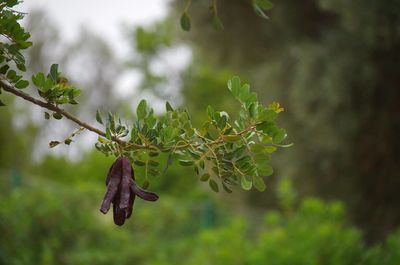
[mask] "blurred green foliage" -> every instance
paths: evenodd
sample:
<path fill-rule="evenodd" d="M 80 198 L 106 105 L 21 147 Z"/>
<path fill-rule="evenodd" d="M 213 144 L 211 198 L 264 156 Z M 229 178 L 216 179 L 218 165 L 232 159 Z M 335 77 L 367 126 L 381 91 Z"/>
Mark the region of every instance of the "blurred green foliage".
<path fill-rule="evenodd" d="M 285 125 L 293 134 L 290 139 L 296 143 L 293 148 L 273 161 L 277 175 L 294 178 L 294 182 L 284 179 L 279 181 L 273 176 L 267 180 L 268 193 L 251 193 L 247 195 L 235 191 L 235 199 L 209 193 L 188 168 L 179 168 L 173 163 L 165 177 L 155 179 L 153 188 L 161 195 L 156 205 L 138 201 L 131 221 L 121 228 L 114 227 L 111 216 L 102 216 L 97 209 L 105 189 L 104 178 L 112 161 L 95 152 L 86 153 L 80 161 L 72 162 L 65 158 L 46 157 L 38 164 L 31 163 L 36 146 L 35 139 L 39 130 L 28 120 L 23 128 L 16 128 L 10 112 L 18 113 L 26 118 L 27 112 L 2 93 L 9 107 L 0 111 L 0 264 L 20 265 L 73 264 L 264 264 L 281 265 L 324 264 L 400 265 L 400 231 L 392 232 L 382 243 L 367 247 L 362 239 L 363 233 L 347 220 L 350 215 L 374 239 L 383 239 L 388 231 L 394 230 L 399 219 L 398 173 L 399 151 L 397 110 L 399 103 L 397 64 L 399 57 L 399 1 L 366 1 L 320 0 L 298 1 L 280 0 L 268 14 L 272 18 L 266 22 L 254 16 L 254 11 L 244 0 L 219 1 L 219 15 L 224 24 L 224 31 L 215 31 L 211 26 L 206 0 L 193 2 L 196 12 L 191 12 L 192 28 L 181 41 L 193 50 L 193 62 L 182 75 L 181 93 L 197 127 L 206 117 L 205 107 L 209 104 L 231 112 L 236 109 L 225 88 L 226 81 L 234 74 L 245 76 L 258 90 L 261 101 L 280 100 L 287 111 L 282 116 Z M 152 27 L 136 29 L 133 40 L 140 53 L 136 62 L 127 62 L 143 74 L 141 86 L 145 88 L 164 88 L 165 77 L 153 72 L 150 66 L 161 53 L 177 44 L 170 18 Z M 92 114 L 98 105 L 117 105 L 111 85 L 118 69 L 103 49 L 92 49 L 103 42 L 86 33 L 78 43 L 90 47 L 83 53 L 95 63 L 85 69 L 95 69 L 86 82 L 98 93 L 88 112 Z M 33 48 L 31 63 L 40 65 L 49 48 L 40 50 L 40 45 Z M 345 204 L 302 197 L 308 194 L 317 194 L 329 199 L 341 198 Z M 80 57 L 83 50 L 74 49 L 75 56 Z M 65 59 L 71 58 L 70 50 L 66 48 Z"/>
<path fill-rule="evenodd" d="M 352 220 L 363 229 L 369 242 L 379 241 L 400 224 L 400 206 L 398 165 L 400 161 L 400 123 L 399 114 L 400 98 L 398 64 L 400 57 L 400 1 L 357 0 L 351 1 L 340 0 L 274 1 L 274 7 L 268 12 L 269 20 L 262 20 L 256 16 L 246 0 L 218 1 L 218 14 L 224 24 L 224 30 L 214 30 L 210 24 L 210 15 L 207 9 L 209 1 L 193 1 L 191 9 L 197 11 L 191 13 L 192 28 L 190 33 L 181 32 L 181 41 L 188 44 L 193 50 L 193 61 L 189 71 L 184 71 L 182 91 L 187 106 L 204 104 L 200 98 L 215 101 L 215 104 L 227 104 L 225 94 L 212 82 L 198 82 L 210 79 L 217 81 L 221 72 L 232 72 L 246 79 L 257 88 L 260 101 L 278 100 L 287 110 L 282 117 L 282 124 L 291 133 L 290 138 L 295 144 L 289 152 L 281 152 L 273 161 L 276 174 L 292 177 L 300 196 L 321 196 L 327 199 L 340 199 L 349 206 Z M 268 194 L 249 195 L 252 204 L 262 200 L 272 201 Z M 178 17 L 182 9 L 182 1 L 174 1 L 176 14 L 171 15 Z M 277 182 L 272 177 L 266 185 L 275 186 Z M 201 69 L 210 69 L 209 75 Z"/>
<path fill-rule="evenodd" d="M 227 264 L 322 265 L 368 264 L 393 265 L 400 263 L 400 240 L 399 233 L 391 235 L 383 245 L 370 248 L 365 247 L 359 230 L 347 224 L 343 204 L 336 202 L 326 203 L 314 198 L 303 199 L 298 207 L 292 206 L 287 207 L 287 201 L 293 200 L 293 191 L 287 179 L 279 191 L 281 200 L 286 206 L 279 211 L 267 211 L 264 218 L 260 221 L 234 214 L 218 203 L 216 199 L 204 199 L 204 197 L 182 199 L 170 195 L 162 194 L 162 199 L 156 205 L 143 202 L 138 202 L 133 215 L 133 220 L 124 227 L 116 228 L 113 224 L 110 216 L 101 215 L 97 210 L 103 188 L 95 181 L 82 175 L 77 175 L 81 181 L 73 181 L 66 186 L 63 180 L 52 180 L 48 178 L 29 175 L 23 177 L 23 183 L 20 187 L 8 188 L 3 181 L 11 177 L 3 173 L 1 186 L 0 207 L 0 264 L 16 265 L 21 264 L 75 264 L 144 264 Z M 96 167 L 96 163 L 84 161 L 85 166 Z M 53 159 L 52 164 L 66 165 L 64 161 L 56 162 Z"/>

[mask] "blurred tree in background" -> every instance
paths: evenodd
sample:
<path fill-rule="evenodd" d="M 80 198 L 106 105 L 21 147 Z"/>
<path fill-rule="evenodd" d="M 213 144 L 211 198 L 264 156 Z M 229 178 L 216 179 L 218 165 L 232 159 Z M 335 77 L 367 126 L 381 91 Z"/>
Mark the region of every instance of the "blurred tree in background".
<path fill-rule="evenodd" d="M 371 248 L 366 248 L 362 241 L 360 231 L 348 225 L 345 219 L 345 212 L 342 204 L 337 202 L 324 203 L 317 199 L 310 198 L 303 200 L 298 208 L 287 207 L 282 211 L 269 211 L 259 223 L 255 224 L 253 220 L 235 215 L 214 200 L 206 200 L 200 197 L 183 200 L 165 194 L 157 207 L 140 203 L 136 209 L 134 221 L 121 228 L 116 228 L 108 216 L 99 215 L 95 209 L 103 189 L 92 181 L 84 179 L 81 171 L 75 173 L 81 177 L 79 182 L 65 183 L 47 178 L 35 176 L 25 180 L 22 186 L 0 193 L 0 230 L 2 234 L 0 241 L 0 264 L 16 265 L 21 264 L 130 264 L 134 262 L 138 264 L 177 264 L 184 260 L 185 264 L 268 264 L 285 265 L 294 264 L 307 265 L 328 264 L 333 265 L 368 264 L 393 265 L 398 264 L 400 260 L 398 249 L 400 248 L 399 232 L 390 236 L 384 244 Z M 97 164 L 84 161 L 79 166 L 90 167 L 91 172 L 96 172 Z M 282 193 L 280 204 L 291 199 L 291 190 Z M 52 161 L 53 165 L 65 166 L 65 161 Z M 210 207 L 218 209 L 218 213 L 210 216 Z"/>
<path fill-rule="evenodd" d="M 218 1 L 219 15 L 226 29 L 222 31 L 216 31 L 211 27 L 207 1 L 194 1 L 191 8 L 193 30 L 189 33 L 183 33 L 182 39 L 192 47 L 194 54 L 191 69 L 183 73 L 183 93 L 187 104 L 201 108 L 205 102 L 197 100 L 201 96 L 216 104 L 227 105 L 223 91 L 215 90 L 222 87 L 218 82 L 225 71 L 247 77 L 265 101 L 277 100 L 285 106 L 284 124 L 289 130 L 295 146 L 275 160 L 277 169 L 275 175 L 293 177 L 301 195 L 317 195 L 327 199 L 342 199 L 349 205 L 351 218 L 364 229 L 368 242 L 382 239 L 390 231 L 400 224 L 400 194 L 396 191 L 400 185 L 398 166 L 400 162 L 400 142 L 398 138 L 400 131 L 400 82 L 397 64 L 400 59 L 400 1 L 353 1 L 333 0 L 279 1 L 269 13 L 271 18 L 268 22 L 254 15 L 254 11 L 246 1 L 234 0 L 230 1 Z M 175 11 L 180 13 L 183 7 L 181 1 L 175 1 Z M 256 201 L 272 194 L 249 195 Z M 273 177 L 268 184 L 275 183 Z"/>

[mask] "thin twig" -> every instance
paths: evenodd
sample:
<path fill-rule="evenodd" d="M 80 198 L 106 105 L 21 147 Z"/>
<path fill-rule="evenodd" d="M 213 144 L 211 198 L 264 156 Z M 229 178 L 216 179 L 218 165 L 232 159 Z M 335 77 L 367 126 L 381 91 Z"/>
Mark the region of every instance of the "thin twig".
<path fill-rule="evenodd" d="M 187 12 L 188 10 L 191 5 L 191 0 L 187 0 L 184 10 L 184 12 Z"/>
<path fill-rule="evenodd" d="M 67 118 L 68 119 L 74 122 L 80 126 L 101 136 L 106 137 L 106 133 L 80 120 L 76 117 L 68 112 L 48 102 L 45 102 L 35 98 L 21 91 L 16 89 L 10 85 L 1 80 L 0 81 L 0 86 L 3 90 L 13 94 L 30 102 L 41 107 L 61 114 Z M 112 140 L 118 143 L 119 144 L 125 144 L 125 142 L 116 137 L 112 137 Z"/>

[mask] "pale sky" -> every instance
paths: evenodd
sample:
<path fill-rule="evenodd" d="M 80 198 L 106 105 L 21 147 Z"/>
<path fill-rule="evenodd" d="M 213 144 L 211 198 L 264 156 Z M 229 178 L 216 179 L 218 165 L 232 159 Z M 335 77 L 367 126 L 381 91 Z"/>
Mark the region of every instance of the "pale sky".
<path fill-rule="evenodd" d="M 55 27 L 61 31 L 61 35 L 66 42 L 70 42 L 79 36 L 82 25 L 101 36 L 103 40 L 108 42 L 117 56 L 123 59 L 129 53 L 131 48 L 125 38 L 122 26 L 133 27 L 140 25 L 148 25 L 167 16 L 170 0 L 152 0 L 148 1 L 138 0 L 116 0 L 112 1 L 98 0 L 25 0 L 22 4 L 18 5 L 18 10 L 29 13 L 35 9 L 41 9 L 45 10 L 51 20 L 56 23 Z M 164 70 L 172 71 L 171 66 L 177 71 L 184 68 L 189 62 L 191 55 L 189 49 L 180 47 L 177 51 L 170 51 L 164 54 L 162 59 L 165 64 Z M 116 89 L 123 96 L 132 91 L 132 86 L 138 83 L 138 76 L 130 73 L 121 76 L 117 83 Z M 179 27 L 179 17 L 177 17 L 177 27 Z"/>
<path fill-rule="evenodd" d="M 113 50 L 117 52 L 117 56 L 122 57 L 129 52 L 128 41 L 125 41 L 122 29 L 124 25 L 134 27 L 140 25 L 149 25 L 156 21 L 164 18 L 168 13 L 169 0 L 153 0 L 149 1 L 137 0 L 116 0 L 112 1 L 98 0 L 24 0 L 23 4 L 18 5 L 17 10 L 28 13 L 35 9 L 40 9 L 45 10 L 51 20 L 56 23 L 55 27 L 59 30 L 63 39 L 67 42 L 71 42 L 79 36 L 82 25 L 100 36 L 110 44 Z M 93 144 L 96 142 L 97 136 L 86 132 L 79 136 L 80 140 L 75 144 L 68 147 L 63 146 L 52 149 L 47 148 L 47 142 L 59 138 L 63 135 L 67 135 L 68 128 L 60 124 L 52 129 L 51 136 L 46 135 L 39 144 L 39 148 L 34 149 L 39 150 L 35 156 L 40 158 L 44 154 L 49 153 L 55 155 L 66 155 L 71 158 L 79 159 L 81 153 L 81 148 L 87 149 L 93 148 Z M 185 68 L 191 58 L 191 53 L 189 47 L 181 46 L 160 55 L 160 62 L 154 66 L 159 66 L 159 72 L 174 72 L 178 73 Z M 132 88 L 138 83 L 139 77 L 130 71 L 117 78 L 114 89 L 123 97 L 130 95 L 136 90 Z M 156 110 L 164 110 L 165 102 L 156 99 L 150 95 L 143 94 L 142 96 L 147 99 Z M 180 86 L 175 80 L 167 89 L 174 90 Z M 42 119 L 42 110 L 37 110 L 40 115 L 39 119 Z M 138 102 L 133 102 L 132 106 L 136 106 Z M 179 18 L 177 18 L 177 26 L 179 26 Z M 173 103 L 180 103 L 178 99 Z M 58 131 L 53 129 L 58 127 Z"/>
<path fill-rule="evenodd" d="M 121 29 L 123 24 L 133 26 L 150 24 L 155 21 L 161 19 L 167 15 L 169 0 L 153 0 L 149 1 L 137 0 L 116 0 L 112 1 L 98 0 L 25 0 L 17 9 L 28 13 L 34 9 L 42 9 L 46 10 L 52 20 L 56 22 L 59 29 L 63 31 L 63 34 L 67 40 L 75 38 L 79 32 L 80 26 L 84 24 L 88 28 L 101 35 L 107 34 L 109 36 L 108 40 L 122 55 L 121 49 L 125 50 Z"/>

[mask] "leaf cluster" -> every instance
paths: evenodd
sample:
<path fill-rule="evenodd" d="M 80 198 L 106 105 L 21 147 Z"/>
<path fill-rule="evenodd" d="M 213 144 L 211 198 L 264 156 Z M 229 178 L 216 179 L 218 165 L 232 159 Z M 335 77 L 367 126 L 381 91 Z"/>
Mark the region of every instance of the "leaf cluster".
<path fill-rule="evenodd" d="M 99 110 L 96 113 L 96 121 L 101 124 L 105 127 L 105 133 L 106 131 L 105 137 L 98 137 L 98 141 L 95 145 L 96 149 L 103 153 L 107 156 L 114 154 L 120 154 L 121 150 L 118 142 L 114 140 L 123 138 L 129 134 L 128 126 L 123 124 L 119 118 L 117 121 L 115 115 L 109 112 L 105 123 Z"/>
<path fill-rule="evenodd" d="M 15 67 L 22 72 L 26 72 L 25 59 L 21 52 L 23 50 L 31 46 L 33 44 L 28 39 L 30 38 L 30 34 L 26 32 L 19 22 L 24 16 L 24 14 L 13 9 L 14 6 L 18 4 L 18 0 L 0 0 L 0 79 L 9 81 L 12 85 L 19 89 L 25 88 L 29 85 L 28 81 L 22 79 L 22 75 L 19 75 L 13 68 Z M 0 106 L 4 106 L 4 102 L 0 101 Z"/>
<path fill-rule="evenodd" d="M 30 35 L 20 24 L 20 20 L 24 17 L 24 13 L 14 10 L 13 7 L 19 3 L 17 0 L 0 0 L 0 36 L 2 37 L 0 40 L 0 79 L 6 80 L 14 87 L 18 89 L 23 89 L 29 86 L 29 81 L 23 79 L 23 76 L 16 71 L 26 72 L 26 63 L 22 51 L 33 44 L 29 41 Z M 77 104 L 76 97 L 80 95 L 80 90 L 70 85 L 67 79 L 58 72 L 58 65 L 53 63 L 47 76 L 40 72 L 32 77 L 33 84 L 37 87 L 39 95 L 49 103 L 57 105 L 66 104 Z M 57 112 L 53 113 L 54 118 L 60 119 L 63 117 Z M 47 112 L 44 117 L 49 118 L 50 116 Z M 0 106 L 4 104 L 0 100 Z M 16 66 L 17 69 L 12 69 Z"/>
<path fill-rule="evenodd" d="M 25 32 L 24 28 L 20 25 L 18 21 L 25 17 L 23 13 L 14 10 L 11 8 L 18 4 L 18 0 L 0 0 L 0 35 L 7 41 L 3 42 L 4 41 L 0 42 L 0 64 L 7 63 L 11 61 L 14 62 L 17 68 L 22 71 L 26 71 L 25 64 L 25 60 L 22 54 L 21 55 L 21 50 L 31 47 L 32 43 L 28 41 L 30 34 Z"/>
<path fill-rule="evenodd" d="M 200 180 L 208 183 L 212 190 L 218 192 L 221 188 L 230 193 L 233 186 L 240 186 L 247 191 L 254 187 L 261 192 L 266 188 L 263 178 L 272 174 L 273 170 L 269 162 L 270 154 L 276 151 L 278 147 L 286 147 L 280 144 L 286 137 L 285 130 L 278 127 L 275 121 L 279 113 L 284 110 L 275 102 L 268 106 L 264 106 L 258 101 L 257 94 L 250 91 L 249 84 L 241 84 L 240 77 L 233 77 L 226 85 L 240 106 L 238 119 L 232 119 L 227 112 L 217 110 L 210 106 L 207 107 L 207 119 L 200 128 L 195 128 L 192 124 L 190 115 L 186 110 L 174 109 L 167 101 L 165 114 L 157 117 L 145 100 L 140 101 L 136 110 L 136 119 L 130 126 L 124 123 L 111 112 L 105 119 L 98 110 L 96 116 L 96 121 L 105 127 L 103 132 L 58 109 L 59 104 L 77 104 L 76 97 L 80 95 L 80 90 L 70 84 L 66 78 L 58 71 L 58 64 L 53 64 L 46 76 L 42 71 L 32 76 L 32 82 L 40 95 L 46 102 L 39 105 L 53 111 L 52 116 L 56 119 L 61 119 L 63 115 L 85 128 L 100 135 L 95 147 L 105 155 L 126 156 L 133 162 L 145 189 L 149 185 L 151 178 L 162 175 L 176 159 L 181 166 L 191 167 Z M 31 45 L 27 40 L 29 36 L 18 23 L 24 15 L 10 8 L 18 2 L 13 0 L 0 1 L 0 32 L 9 42 L 0 42 L 0 75 L 18 89 L 22 89 L 28 86 L 29 82 L 11 68 L 10 62 L 14 62 L 20 71 L 25 71 L 25 61 L 19 51 Z M 192 2 L 188 1 L 181 21 L 184 29 L 190 30 L 190 19 L 186 12 Z M 257 0 L 252 3 L 264 11 L 271 7 L 267 0 Z M 210 9 L 215 19 L 218 19 L 216 1 L 213 1 Z M 62 142 L 69 145 L 76 132 Z M 51 141 L 50 148 L 58 145 L 62 141 Z M 154 38 L 148 38 L 142 34 L 146 43 Z M 49 119 L 51 115 L 45 111 L 45 118 Z M 36 103 L 32 97 L 29 101 Z"/>
<path fill-rule="evenodd" d="M 256 14 L 261 17 L 265 19 L 269 19 L 269 18 L 265 13 L 265 11 L 268 11 L 273 8 L 273 4 L 268 0 L 253 0 L 252 2 L 253 8 Z"/>
<path fill-rule="evenodd" d="M 231 120 L 230 115 L 224 111 L 217 111 L 212 106 L 207 106 L 207 119 L 200 128 L 193 127 L 189 113 L 185 110 L 175 109 L 167 102 L 166 107 L 166 113 L 162 116 L 156 117 L 153 110 L 148 106 L 146 101 L 142 100 L 139 104 L 136 111 L 137 119 L 132 126 L 123 125 L 120 120 L 116 125 L 114 116 L 109 114 L 105 125 L 102 116 L 97 112 L 97 121 L 105 126 L 107 132 L 106 137 L 100 137 L 95 147 L 107 155 L 127 155 L 137 167 L 142 167 L 144 171 L 144 183 L 149 184 L 149 177 L 155 177 L 161 175 L 175 159 L 182 166 L 191 167 L 200 180 L 208 183 L 212 190 L 218 192 L 221 187 L 230 194 L 232 186 L 240 185 L 243 189 L 248 190 L 254 187 L 262 192 L 266 188 L 262 177 L 271 175 L 273 170 L 269 163 L 270 154 L 276 151 L 280 144 L 286 137 L 286 133 L 284 129 L 278 127 L 275 121 L 279 113 L 283 111 L 279 104 L 274 102 L 267 107 L 258 102 L 257 93 L 251 92 L 249 84 L 241 84 L 239 77 L 233 77 L 228 83 L 228 88 L 241 106 L 237 120 Z M 122 144 L 112 140 L 118 138 L 127 138 L 129 133 L 131 138 Z"/>
<path fill-rule="evenodd" d="M 255 13 L 259 16 L 265 19 L 269 19 L 265 12 L 273 8 L 273 4 L 268 0 L 252 0 L 252 5 Z M 223 30 L 224 26 L 218 14 L 217 4 L 217 0 L 212 0 L 209 8 L 212 18 L 212 24 L 215 29 L 219 30 Z M 187 0 L 186 5 L 182 13 L 180 18 L 180 22 L 181 28 L 185 31 L 190 31 L 191 27 L 191 19 L 188 11 L 191 4 L 191 0 Z"/>
<path fill-rule="evenodd" d="M 32 82 L 36 87 L 40 96 L 48 102 L 56 105 L 67 104 L 78 104 L 75 98 L 80 95 L 81 91 L 69 83 L 67 78 L 63 77 L 58 70 L 58 64 L 53 64 L 50 68 L 49 72 L 46 77 L 42 71 L 32 76 Z"/>

